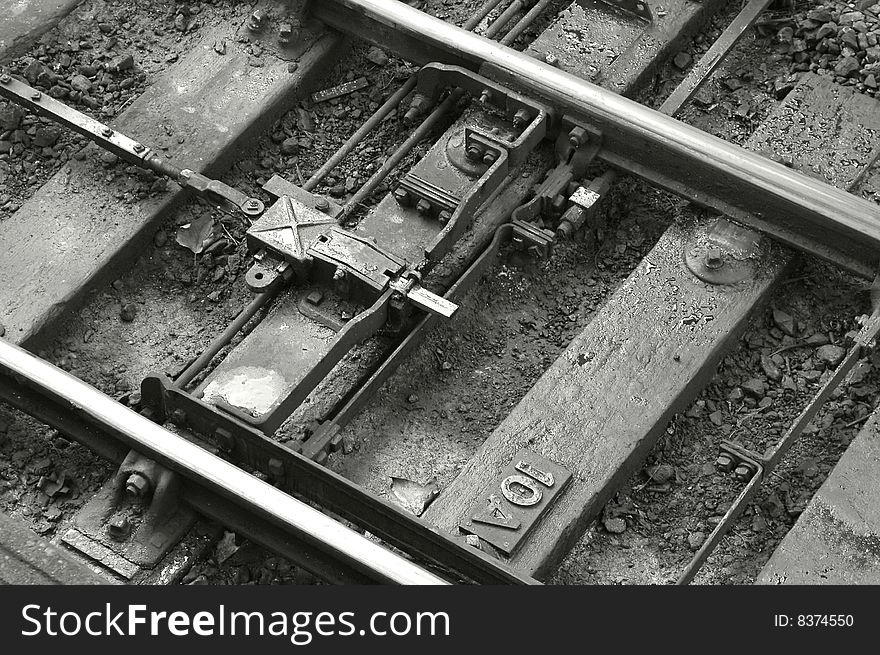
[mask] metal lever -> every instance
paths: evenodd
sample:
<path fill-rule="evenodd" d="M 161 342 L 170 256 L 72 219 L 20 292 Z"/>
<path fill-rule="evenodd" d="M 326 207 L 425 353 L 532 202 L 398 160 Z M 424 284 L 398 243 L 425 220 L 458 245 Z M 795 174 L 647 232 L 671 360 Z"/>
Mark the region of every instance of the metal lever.
<path fill-rule="evenodd" d="M 411 303 L 423 311 L 445 318 L 450 318 L 458 311 L 459 306 L 443 297 L 433 293 L 423 287 L 412 277 L 407 278 L 399 277 L 389 283 L 390 288 L 403 296 Z"/>
<path fill-rule="evenodd" d="M 45 116 L 83 135 L 102 148 L 115 154 L 125 161 L 172 179 L 185 188 L 189 188 L 201 194 L 216 197 L 230 204 L 248 216 L 257 216 L 263 212 L 264 206 L 260 199 L 253 198 L 221 182 L 187 169 L 181 169 L 167 161 L 153 150 L 108 126 L 37 90 L 3 72 L 0 76 L 0 95 L 34 113 Z"/>

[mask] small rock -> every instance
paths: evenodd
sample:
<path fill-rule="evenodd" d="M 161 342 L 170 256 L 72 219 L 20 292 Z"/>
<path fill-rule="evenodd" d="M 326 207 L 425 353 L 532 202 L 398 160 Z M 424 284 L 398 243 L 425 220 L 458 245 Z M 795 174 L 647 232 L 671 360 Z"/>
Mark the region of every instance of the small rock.
<path fill-rule="evenodd" d="M 777 518 L 781 517 L 785 510 L 784 504 L 776 492 L 771 492 L 764 501 L 760 503 L 760 507 L 766 514 L 772 518 Z"/>
<path fill-rule="evenodd" d="M 817 382 L 821 378 L 822 372 L 815 370 L 810 370 L 802 372 L 802 378 L 808 382 Z"/>
<path fill-rule="evenodd" d="M 221 564 L 228 559 L 239 550 L 239 546 L 236 545 L 235 533 L 227 531 L 218 543 L 215 550 L 215 557 L 217 562 Z"/>
<path fill-rule="evenodd" d="M 852 56 L 842 58 L 837 64 L 834 69 L 834 73 L 842 77 L 848 77 L 857 75 L 860 69 L 859 60 Z M 856 42 L 856 48 L 858 45 Z"/>
<path fill-rule="evenodd" d="M 168 237 L 167 233 L 163 230 L 158 230 L 155 234 L 153 240 L 154 244 L 157 248 L 161 248 L 165 246 L 168 242 Z"/>
<path fill-rule="evenodd" d="M 818 358 L 822 361 L 830 368 L 835 368 L 844 358 L 846 354 L 846 350 L 840 346 L 832 345 L 824 345 L 817 349 L 816 354 Z"/>
<path fill-rule="evenodd" d="M 131 322 L 135 319 L 137 312 L 137 305 L 133 303 L 126 303 L 122 308 L 120 313 L 120 317 L 122 321 L 127 322 Z"/>
<path fill-rule="evenodd" d="M 752 378 L 742 383 L 741 388 L 745 394 L 754 398 L 759 399 L 763 397 L 765 393 L 765 385 L 763 381 L 757 378 Z"/>
<path fill-rule="evenodd" d="M 709 420 L 716 426 L 721 427 L 724 422 L 723 418 L 723 414 L 719 409 L 709 414 Z"/>
<path fill-rule="evenodd" d="M 83 93 L 87 93 L 92 87 L 92 83 L 83 75 L 79 74 L 74 76 L 70 81 L 70 86 L 77 91 Z"/>
<path fill-rule="evenodd" d="M 676 54 L 673 60 L 673 63 L 678 69 L 683 70 L 687 69 L 692 64 L 693 60 L 692 56 L 688 53 L 683 51 Z"/>
<path fill-rule="evenodd" d="M 646 472 L 649 478 L 654 482 L 658 484 L 664 484 L 674 479 L 676 475 L 675 468 L 669 464 L 661 464 L 647 468 Z"/>
<path fill-rule="evenodd" d="M 796 336 L 796 328 L 794 319 L 788 314 L 778 309 L 773 309 L 773 320 L 777 327 L 784 333 L 790 336 Z"/>
<path fill-rule="evenodd" d="M 691 549 L 695 551 L 699 549 L 706 540 L 706 535 L 701 531 L 697 531 L 690 534 L 687 539 L 688 544 Z"/>
<path fill-rule="evenodd" d="M 740 79 L 736 78 L 729 78 L 723 82 L 726 87 L 731 91 L 735 91 L 743 87 L 743 83 Z"/>
<path fill-rule="evenodd" d="M 794 29 L 790 26 L 786 26 L 777 31 L 777 38 L 780 43 L 791 43 L 794 37 Z"/>
<path fill-rule="evenodd" d="M 627 526 L 625 520 L 621 518 L 611 518 L 605 520 L 603 524 L 607 532 L 614 534 L 621 534 L 626 531 Z"/>
<path fill-rule="evenodd" d="M 806 344 L 812 347 L 817 347 L 825 345 L 829 343 L 827 335 L 820 333 L 816 333 L 806 338 Z"/>
<path fill-rule="evenodd" d="M 18 128 L 25 114 L 24 110 L 20 106 L 12 104 L 8 104 L 0 109 L 0 127 L 3 131 L 10 130 L 14 130 Z"/>
<path fill-rule="evenodd" d="M 294 137 L 291 137 L 284 140 L 281 145 L 281 152 L 284 154 L 289 156 L 298 154 L 300 150 L 300 146 L 298 142 L 298 139 Z"/>
<path fill-rule="evenodd" d="M 412 404 L 417 403 L 419 399 L 417 395 L 416 394 L 412 394 L 408 396 L 407 401 L 408 403 Z"/>
<path fill-rule="evenodd" d="M 385 51 L 373 45 L 368 51 L 366 55 L 366 58 L 373 63 L 379 66 L 384 66 L 388 64 L 389 58 Z"/>
<path fill-rule="evenodd" d="M 110 62 L 109 69 L 112 71 L 119 72 L 133 68 L 134 64 L 134 59 L 132 54 L 125 54 L 117 57 Z"/>
<path fill-rule="evenodd" d="M 61 133 L 59 128 L 52 126 L 38 128 L 34 139 L 33 144 L 38 147 L 50 147 L 55 144 L 60 137 Z"/>
<path fill-rule="evenodd" d="M 782 378 L 782 372 L 775 362 L 766 355 L 761 355 L 761 365 L 764 372 L 767 377 L 774 382 L 779 382 Z"/>
<path fill-rule="evenodd" d="M 810 457 L 812 458 L 806 458 L 798 465 L 797 470 L 803 474 L 807 478 L 812 478 L 819 474 L 818 464 L 819 466 L 819 459 Z"/>

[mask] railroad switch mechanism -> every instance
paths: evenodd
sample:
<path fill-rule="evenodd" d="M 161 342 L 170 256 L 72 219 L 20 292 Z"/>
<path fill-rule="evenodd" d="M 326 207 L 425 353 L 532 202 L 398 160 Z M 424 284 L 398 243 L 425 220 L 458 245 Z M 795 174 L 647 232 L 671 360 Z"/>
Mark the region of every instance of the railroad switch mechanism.
<path fill-rule="evenodd" d="M 472 508 L 469 519 L 462 522 L 459 527 L 462 532 L 478 537 L 508 557 L 512 556 L 567 487 L 572 477 L 569 471 L 548 459 L 526 449 L 522 449 L 499 475 L 491 487 L 488 496 L 477 501 Z"/>

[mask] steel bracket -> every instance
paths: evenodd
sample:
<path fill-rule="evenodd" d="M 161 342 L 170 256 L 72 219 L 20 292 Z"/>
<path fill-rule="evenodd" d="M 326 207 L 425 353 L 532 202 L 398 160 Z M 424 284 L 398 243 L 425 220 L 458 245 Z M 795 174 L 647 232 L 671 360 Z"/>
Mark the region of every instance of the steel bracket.
<path fill-rule="evenodd" d="M 534 257 L 542 259 L 546 259 L 550 256 L 555 238 L 554 231 L 543 229 L 533 224 L 519 220 L 512 220 L 513 227 L 512 242 L 518 247 L 525 250 Z"/>
<path fill-rule="evenodd" d="M 196 513 L 179 502 L 180 481 L 176 474 L 138 453 L 131 450 L 116 473 L 80 511 L 73 526 L 63 537 L 65 543 L 96 559 L 121 576 L 131 579 L 140 569 L 153 569 L 162 559 L 189 531 L 197 520 Z"/>

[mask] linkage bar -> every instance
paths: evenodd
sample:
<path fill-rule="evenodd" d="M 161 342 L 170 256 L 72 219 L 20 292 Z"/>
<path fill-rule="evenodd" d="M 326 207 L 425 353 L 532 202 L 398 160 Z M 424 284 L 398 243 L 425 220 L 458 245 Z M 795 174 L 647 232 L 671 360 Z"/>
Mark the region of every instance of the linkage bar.
<path fill-rule="evenodd" d="M 331 0 L 313 4 L 313 15 L 332 27 L 386 47 L 417 63 L 436 61 L 465 66 L 518 88 L 531 97 L 545 102 L 561 114 L 570 114 L 593 125 L 601 135 L 599 159 L 774 236 L 787 243 L 831 261 L 866 278 L 873 278 L 880 252 L 880 207 L 697 129 L 517 51 L 433 17 L 400 2 L 389 0 Z"/>
<path fill-rule="evenodd" d="M 81 134 L 127 162 L 170 178 L 185 188 L 189 188 L 197 193 L 215 198 L 249 216 L 258 216 L 265 209 L 262 201 L 249 197 L 240 191 L 220 182 L 188 169 L 181 169 L 167 161 L 153 150 L 106 125 L 35 89 L 3 72 L 0 76 L 0 95 L 26 108 L 36 114 L 45 116 Z"/>

